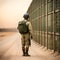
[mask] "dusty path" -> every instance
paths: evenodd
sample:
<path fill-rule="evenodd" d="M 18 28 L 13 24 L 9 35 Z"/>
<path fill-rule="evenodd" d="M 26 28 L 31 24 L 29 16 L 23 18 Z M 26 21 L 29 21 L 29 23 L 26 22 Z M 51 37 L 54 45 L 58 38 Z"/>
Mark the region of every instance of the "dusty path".
<path fill-rule="evenodd" d="M 6 33 L 7 36 L 3 37 L 1 37 L 0 44 L 0 53 L 1 57 L 0 55 L 0 60 L 60 60 L 60 55 L 58 56 L 53 56 L 53 54 L 51 54 L 47 49 L 45 52 L 44 48 L 41 47 L 33 41 L 32 40 L 32 44 L 30 48 L 29 52 L 31 56 L 32 57 L 24 57 L 22 56 L 21 43 L 21 37 L 19 33 L 9 34 L 11 33 L 7 34 L 9 33 Z"/>

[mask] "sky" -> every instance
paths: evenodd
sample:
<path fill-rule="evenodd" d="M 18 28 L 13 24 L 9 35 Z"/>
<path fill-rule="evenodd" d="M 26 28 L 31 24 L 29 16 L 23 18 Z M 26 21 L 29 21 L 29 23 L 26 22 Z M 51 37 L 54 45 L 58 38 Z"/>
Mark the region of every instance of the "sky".
<path fill-rule="evenodd" d="M 18 20 L 19 21 L 23 19 L 23 15 L 25 14 L 28 9 L 28 7 L 29 7 L 31 2 L 33 1 L 31 0 L 0 0 L 0 28 L 16 28 L 18 24 Z"/>

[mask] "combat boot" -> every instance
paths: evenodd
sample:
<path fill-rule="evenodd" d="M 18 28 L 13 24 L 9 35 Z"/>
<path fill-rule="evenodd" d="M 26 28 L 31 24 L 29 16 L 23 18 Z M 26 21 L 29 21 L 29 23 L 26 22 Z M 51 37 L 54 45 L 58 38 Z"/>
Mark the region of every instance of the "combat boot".
<path fill-rule="evenodd" d="M 28 53 L 29 49 L 30 48 L 26 48 L 26 51 L 25 56 L 30 56 Z"/>
<path fill-rule="evenodd" d="M 23 54 L 24 57 L 25 55 L 25 48 L 22 48 Z"/>

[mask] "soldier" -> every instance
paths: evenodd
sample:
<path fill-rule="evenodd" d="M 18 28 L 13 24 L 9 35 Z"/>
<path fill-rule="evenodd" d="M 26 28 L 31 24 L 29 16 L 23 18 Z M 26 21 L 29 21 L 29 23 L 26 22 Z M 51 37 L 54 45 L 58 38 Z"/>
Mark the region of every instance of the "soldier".
<path fill-rule="evenodd" d="M 22 32 L 21 35 L 21 40 L 22 46 L 23 56 L 31 56 L 28 54 L 29 48 L 29 47 L 31 44 L 31 38 L 33 38 L 33 37 L 32 33 L 33 35 L 32 31 L 33 33 L 31 23 L 29 21 L 29 14 L 27 12 L 25 15 L 24 13 L 23 19 L 24 17 L 23 21 L 25 21 L 27 26 L 28 26 L 28 30 L 30 30 L 28 32 L 23 34 Z M 23 29 L 25 29 L 24 27 Z M 21 29 L 21 28 L 20 27 L 20 29 Z"/>

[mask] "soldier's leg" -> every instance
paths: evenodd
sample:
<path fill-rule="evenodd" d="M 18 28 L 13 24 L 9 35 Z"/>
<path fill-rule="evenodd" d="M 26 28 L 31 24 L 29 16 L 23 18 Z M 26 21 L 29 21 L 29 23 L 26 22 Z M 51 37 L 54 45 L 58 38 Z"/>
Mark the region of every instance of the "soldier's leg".
<path fill-rule="evenodd" d="M 26 44 L 26 56 L 30 56 L 29 53 L 29 45 L 30 47 L 29 42 L 27 39 Z"/>
<path fill-rule="evenodd" d="M 29 34 L 26 34 L 25 37 L 25 42 L 26 52 L 25 56 L 31 56 L 28 54 L 29 50 Z"/>
<path fill-rule="evenodd" d="M 23 55 L 24 57 L 25 55 L 25 46 L 22 47 Z"/>
<path fill-rule="evenodd" d="M 30 56 L 28 52 L 29 52 L 29 47 L 26 47 L 26 56 Z"/>
<path fill-rule="evenodd" d="M 23 35 L 22 44 L 22 48 L 23 56 L 25 56 L 25 39 Z"/>

